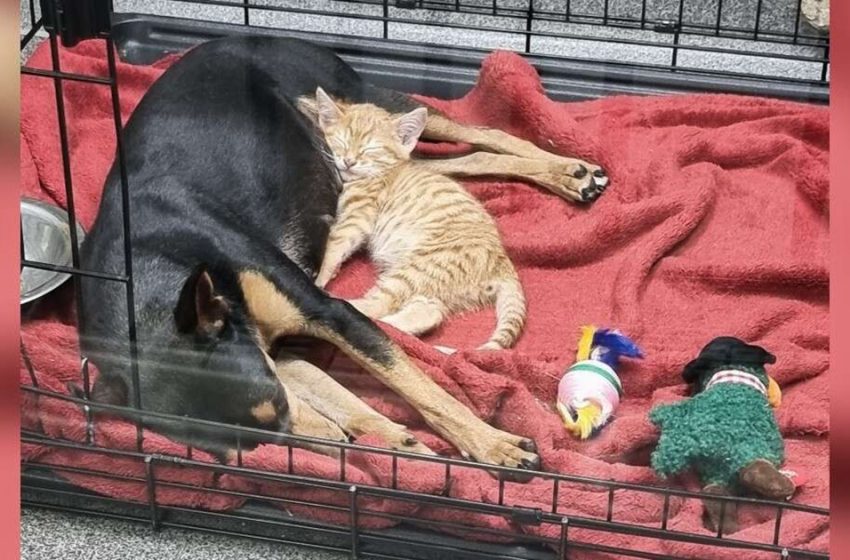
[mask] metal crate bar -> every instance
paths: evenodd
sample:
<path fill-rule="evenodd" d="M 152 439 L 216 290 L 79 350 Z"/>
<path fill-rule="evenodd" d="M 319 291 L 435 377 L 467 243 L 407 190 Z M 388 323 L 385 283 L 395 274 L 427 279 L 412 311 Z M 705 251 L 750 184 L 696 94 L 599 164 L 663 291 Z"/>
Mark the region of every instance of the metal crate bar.
<path fill-rule="evenodd" d="M 402 559 L 396 551 L 410 546 L 441 558 L 457 552 L 471 559 L 527 560 L 525 553 L 514 550 L 526 546 L 563 560 L 574 551 L 590 551 L 621 557 L 672 560 L 670 556 L 639 551 L 636 544 L 621 548 L 575 540 L 583 531 L 620 534 L 642 539 L 687 542 L 709 547 L 773 553 L 782 558 L 828 558 L 827 553 L 783 547 L 781 529 L 785 511 L 828 517 L 829 509 L 809 505 L 729 496 L 709 496 L 726 510 L 729 503 L 773 508 L 776 513 L 770 542 L 753 542 L 718 532 L 712 535 L 674 530 L 668 526 L 672 498 L 694 500 L 708 497 L 700 492 L 562 474 L 477 465 L 462 459 L 418 455 L 344 442 L 334 442 L 157 413 L 142 409 L 136 343 L 129 191 L 113 33 L 98 30 L 94 35 L 105 46 L 108 76 L 89 76 L 61 70 L 57 22 L 61 21 L 55 0 L 43 0 L 52 10 L 44 20 L 36 14 L 35 0 L 29 0 L 31 26 L 20 38 L 23 50 L 47 24 L 51 68 L 21 67 L 22 75 L 50 79 L 54 84 L 64 181 L 72 239 L 72 267 L 62 267 L 26 260 L 22 239 L 21 266 L 72 274 L 80 320 L 81 280 L 89 277 L 125 284 L 129 319 L 127 335 L 134 398 L 130 408 L 92 402 L 88 358 L 80 356 L 83 399 L 39 387 L 37 375 L 21 338 L 22 357 L 31 385 L 20 386 L 25 395 L 39 399 L 56 399 L 79 406 L 85 418 L 84 442 L 53 438 L 37 431 L 21 430 L 21 442 L 81 454 L 129 461 L 140 468 L 136 474 L 118 474 L 70 464 L 52 465 L 41 456 L 22 463 L 22 504 L 146 523 L 154 529 L 175 527 L 350 553 L 352 558 Z M 754 0 L 753 25 L 727 22 L 730 3 L 719 0 L 710 21 L 691 21 L 681 0 L 663 15 L 651 15 L 647 0 L 627 13 L 616 13 L 617 4 L 604 0 L 596 13 L 575 12 L 575 3 L 565 0 L 563 9 L 550 3 L 465 0 L 340 0 L 333 4 L 373 8 L 367 13 L 351 13 L 308 5 L 266 5 L 257 0 L 171 0 L 176 3 L 236 9 L 240 26 L 259 32 L 257 11 L 379 23 L 384 44 L 418 63 L 430 58 L 421 49 L 438 45 L 406 40 L 397 25 L 468 31 L 460 16 L 484 15 L 490 18 L 474 30 L 518 39 L 543 69 L 556 67 L 568 57 L 535 52 L 536 38 L 605 43 L 627 48 L 648 47 L 670 55 L 670 63 L 581 59 L 582 63 L 640 71 L 661 71 L 694 76 L 705 81 L 731 79 L 822 87 L 828 84 L 829 37 L 810 33 L 801 26 L 799 1 L 792 29 L 763 28 L 768 2 Z M 80 267 L 71 159 L 62 87 L 65 81 L 109 86 L 116 141 L 116 164 L 120 177 L 125 263 L 121 274 L 84 270 Z M 212 428 L 236 436 L 236 465 L 202 461 L 190 444 L 179 457 L 144 452 L 144 421 L 153 418 L 183 422 L 188 431 L 196 427 Z M 682 66 L 682 53 L 750 57 L 755 60 L 811 64 L 820 78 L 795 78 L 730 70 Z M 288 489 L 312 489 L 330 492 L 327 503 L 247 489 L 206 487 L 161 478 L 175 466 L 216 476 L 229 475 Z M 451 497 L 452 468 L 477 469 L 499 476 L 495 503 Z M 651 526 L 615 520 L 615 500 L 622 500 L 622 492 L 639 492 L 663 500 L 660 522 Z M 399 460 L 444 465 L 444 493 L 430 494 L 401 489 Z M 411 505 L 509 520 L 516 528 L 545 526 L 554 529 L 554 537 L 420 517 Z M 332 480 L 296 473 L 294 449 L 317 445 L 338 449 L 339 476 Z M 109 449 L 96 443 L 96 413 L 118 415 L 136 425 L 136 450 Z M 163 504 L 160 498 L 164 489 L 196 492 L 242 500 L 251 506 L 231 511 L 213 511 Z M 284 473 L 245 467 L 243 440 L 247 437 L 277 443 L 289 461 Z M 386 485 L 353 483 L 348 459 L 353 451 L 391 458 L 391 479 Z M 510 503 L 507 476 L 530 476 L 552 482 L 552 490 L 541 509 Z M 598 517 L 568 514 L 559 503 L 574 484 L 588 486 L 605 493 L 607 505 Z M 95 477 L 139 486 L 145 498 L 136 502 L 99 495 L 64 481 L 61 477 Z M 310 507 L 348 518 L 342 525 L 323 524 L 283 514 L 286 507 Z M 367 529 L 366 518 L 382 519 L 420 532 L 397 532 Z M 646 37 L 602 37 L 594 31 L 596 27 L 642 31 Z M 684 40 L 690 36 L 739 41 L 741 48 L 732 48 L 731 43 L 693 44 Z M 516 548 L 496 548 L 475 541 L 509 536 Z M 373 509 L 371 499 L 404 505 L 402 512 Z M 452 20 L 440 22 L 418 17 L 428 11 L 445 12 Z M 434 538 L 438 531 L 462 533 L 467 540 Z M 754 45 L 795 47 L 792 51 L 769 52 Z M 486 53 L 490 50 L 472 46 L 459 49 L 466 53 Z M 566 23 L 574 24 L 562 32 L 552 30 Z M 540 23 L 557 24 L 547 30 Z M 321 537 L 333 543 L 315 542 Z"/>
<path fill-rule="evenodd" d="M 498 0 L 494 0 L 491 6 L 467 3 L 462 1 L 449 3 L 430 0 L 419 2 L 417 6 L 411 6 L 406 2 L 395 0 L 396 12 L 403 10 L 414 12 L 426 11 L 476 15 L 491 15 L 507 20 L 528 19 L 531 13 L 534 21 L 566 22 L 625 29 L 644 29 L 649 24 L 656 23 L 664 18 L 651 19 L 647 17 L 646 1 L 642 0 L 640 16 L 613 15 L 606 9 L 610 4 L 606 1 L 601 14 L 572 12 L 570 1 L 566 1 L 565 10 L 557 11 L 534 6 L 534 0 L 528 0 L 528 7 L 524 8 L 510 3 L 500 6 Z M 684 6 L 687 0 L 680 0 L 675 11 L 676 18 L 684 34 L 721 37 L 736 39 L 755 38 L 760 42 L 773 42 L 796 45 L 800 39 L 806 39 L 814 46 L 827 44 L 828 39 L 820 35 L 760 29 L 760 21 L 756 21 L 754 27 L 722 26 L 723 2 L 719 1 L 716 20 L 713 24 L 684 20 Z M 374 16 L 354 12 L 319 9 L 304 11 L 300 8 L 248 2 L 247 6 L 250 10 L 273 12 L 304 13 L 350 19 L 379 19 Z M 209 5 L 225 7 L 246 7 L 246 0 L 170 0 L 175 3 Z M 339 0 L 340 5 L 388 6 L 387 0 Z M 384 17 L 391 23 L 405 22 L 405 18 L 388 16 L 385 12 Z M 760 20 L 762 9 L 758 9 L 756 20 Z M 425 24 L 424 20 L 414 20 L 418 23 Z"/>
<path fill-rule="evenodd" d="M 248 4 L 253 9 L 265 11 L 317 16 L 331 16 L 354 20 L 379 21 L 386 23 L 403 24 L 448 29 L 469 30 L 468 26 L 461 23 L 430 21 L 422 19 L 395 17 L 355 13 L 331 13 L 320 9 L 273 6 L 258 4 Z M 526 25 L 524 30 L 492 26 L 476 26 L 475 31 L 498 33 L 525 36 L 526 44 L 525 53 L 531 53 L 531 38 L 536 37 L 546 37 L 600 42 L 601 40 L 590 35 L 541 31 L 532 29 L 532 22 L 540 20 L 540 13 L 535 11 L 534 0 L 529 0 L 529 8 L 521 12 Z M 798 55 L 790 55 L 779 53 L 768 53 L 757 51 L 745 51 L 693 45 L 681 45 L 677 47 L 669 43 L 657 41 L 643 41 L 606 37 L 602 42 L 628 45 L 647 46 L 662 48 L 679 48 L 683 50 L 779 59 L 814 62 L 820 62 L 822 59 Z M 232 0 L 172 0 L 196 4 L 229 7 L 244 6 Z M 680 11 L 677 17 L 676 28 L 679 33 L 683 33 L 683 13 Z M 728 38 L 740 39 L 736 36 Z M 768 42 L 766 38 L 763 42 Z"/>
<path fill-rule="evenodd" d="M 187 422 L 198 426 L 213 427 L 230 434 L 240 433 L 249 434 L 262 439 L 278 439 L 285 445 L 304 446 L 310 444 L 349 450 L 418 461 L 468 468 L 475 468 L 501 476 L 537 477 L 546 480 L 557 480 L 563 483 L 573 483 L 593 486 L 603 489 L 628 490 L 658 495 L 661 499 L 666 495 L 684 498 L 708 498 L 720 502 L 732 502 L 743 504 L 781 506 L 788 510 L 805 512 L 820 515 L 828 515 L 829 509 L 814 506 L 753 498 L 712 495 L 672 488 L 600 479 L 583 476 L 524 470 L 501 466 L 489 465 L 483 466 L 466 460 L 440 456 L 424 455 L 339 441 L 333 441 L 226 424 L 192 418 L 175 416 L 161 413 L 93 402 L 31 386 L 22 385 L 21 391 L 76 404 L 80 406 L 87 405 L 93 409 L 112 413 Z M 213 463 L 190 461 L 177 456 L 161 456 L 162 460 L 170 460 L 178 464 L 198 466 L 204 465 L 226 472 L 235 467 Z M 98 449 L 101 453 L 117 453 L 129 457 L 145 456 L 138 452 Z M 266 472 L 246 469 L 245 473 L 271 474 Z M 326 481 L 328 487 L 345 483 Z M 27 434 L 31 437 L 39 437 L 35 434 Z M 79 445 L 74 442 L 67 442 L 72 445 Z M 43 439 L 42 443 L 51 441 Z"/>
<path fill-rule="evenodd" d="M 284 474 L 183 459 L 176 457 L 153 455 L 135 452 L 92 447 L 75 442 L 49 439 L 25 433 L 22 441 L 119 457 L 134 458 L 152 466 L 153 461 L 199 468 L 218 473 L 225 473 L 304 486 L 343 491 L 352 487 L 346 483 L 313 478 L 308 476 Z M 698 543 L 706 545 L 775 552 L 780 551 L 776 545 L 743 541 L 737 539 L 709 537 L 704 535 L 649 528 L 643 526 L 571 515 L 570 524 L 575 527 L 621 533 L 635 536 Z M 460 499 L 366 485 L 358 485 L 358 495 L 413 502 L 419 504 L 431 504 L 479 513 L 508 516 L 516 509 L 500 505 L 472 502 Z M 563 517 L 539 512 L 540 521 L 551 523 L 557 522 Z M 807 551 L 798 551 L 803 554 L 814 554 Z M 103 476 L 96 471 L 92 471 L 93 475 Z M 201 488 L 197 491 L 214 491 Z M 794 503 L 793 509 L 801 509 Z"/>

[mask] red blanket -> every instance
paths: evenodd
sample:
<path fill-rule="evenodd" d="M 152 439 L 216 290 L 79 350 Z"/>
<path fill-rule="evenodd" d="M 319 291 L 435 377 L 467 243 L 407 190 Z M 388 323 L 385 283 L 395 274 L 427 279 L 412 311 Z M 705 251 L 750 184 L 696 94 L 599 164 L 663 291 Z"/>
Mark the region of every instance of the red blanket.
<path fill-rule="evenodd" d="M 605 165 L 613 186 L 591 207 L 580 207 L 529 186 L 513 182 L 469 181 L 467 185 L 495 216 L 530 300 L 527 329 L 515 350 L 492 353 L 463 352 L 445 358 L 429 344 L 468 348 L 485 341 L 494 324 L 491 310 L 454 318 L 424 342 L 391 333 L 432 377 L 494 425 L 537 440 L 546 470 L 643 483 L 658 483 L 647 463 L 657 434 L 646 418 L 651 405 L 683 397 L 680 369 L 711 337 L 731 334 L 769 348 L 779 359 L 771 371 L 785 391 L 778 415 L 790 463 L 808 471 L 810 478 L 794 501 L 824 506 L 828 504 L 828 110 L 799 104 L 738 96 L 617 97 L 582 103 L 557 103 L 546 98 L 535 71 L 518 55 L 497 52 L 485 60 L 477 86 L 463 100 L 426 100 L 461 121 L 505 129 L 558 152 L 574 154 Z M 626 397 L 615 419 L 595 438 L 583 444 L 568 437 L 552 407 L 559 376 L 573 358 L 581 324 L 618 327 L 638 341 L 647 358 L 622 368 Z M 84 227 L 90 227 L 115 145 L 108 87 L 65 82 L 65 91 L 77 213 Z M 23 193 L 66 206 L 52 81 L 26 76 L 22 79 L 21 152 Z M 42 386 L 65 392 L 65 381 L 80 379 L 76 337 L 67 289 L 22 326 L 22 339 Z M 335 375 L 380 411 L 413 427 L 433 449 L 450 454 L 454 449 L 428 431 L 413 409 L 361 373 L 336 367 Z M 26 397 L 24 425 L 78 441 L 84 437 L 83 416 L 75 407 Z M 160 468 L 157 477 L 191 484 L 257 491 L 319 501 L 341 500 L 319 491 L 251 483 L 231 476 L 214 477 L 191 470 Z M 781 541 L 784 545 L 824 550 L 828 542 L 828 523 L 810 514 L 785 513 Z M 26 445 L 23 458 L 142 476 L 140 465 Z M 615 500 L 614 521 L 660 526 L 662 500 L 624 491 Z M 608 494 L 590 487 L 563 485 L 558 503 L 561 512 L 597 518 L 605 515 Z M 121 107 L 124 119 L 169 61 L 152 68 L 119 64 Z M 482 472 L 458 468 L 452 477 L 451 496 L 492 503 L 498 502 L 498 483 Z M 62 53 L 63 71 L 107 74 L 102 42 L 89 42 Z M 222 509 L 237 507 L 242 499 L 226 495 L 212 496 L 177 488 L 161 488 L 156 498 L 163 503 Z M 353 483 L 388 485 L 390 461 L 357 454 L 349 458 L 345 476 Z M 550 509 L 551 481 L 506 485 L 505 503 Z M 442 492 L 442 468 L 401 463 L 400 486 L 424 492 Z M 375 278 L 362 258 L 348 265 L 330 289 L 345 297 L 361 294 Z M 743 507 L 741 540 L 771 542 L 773 512 Z M 145 501 L 145 485 L 67 475 L 76 482 L 109 495 Z M 122 421 L 99 422 L 94 439 L 99 444 L 133 449 L 135 431 Z M 294 451 L 295 472 L 336 478 L 339 462 L 305 451 Z M 672 500 L 670 528 L 702 534 L 699 504 Z M 262 470 L 286 471 L 288 458 L 279 448 L 264 446 L 246 456 L 246 463 Z M 514 526 L 506 520 L 463 514 L 465 523 L 558 536 L 554 527 Z M 677 542 L 648 542 L 640 548 L 659 553 L 705 557 L 705 549 Z M 635 545 L 633 537 L 576 531 L 569 538 L 623 546 Z M 146 434 L 146 450 L 180 454 L 185 448 L 155 434 Z M 371 509 L 411 514 L 416 507 L 375 501 Z M 347 521 L 347 517 L 303 507 L 300 514 L 333 521 Z M 32 66 L 50 67 L 45 44 L 31 58 Z M 422 507 L 417 515 L 438 519 L 461 515 Z M 366 518 L 372 526 L 392 522 Z M 422 146 L 435 152 L 451 146 Z M 21 383 L 30 383 L 22 364 Z"/>

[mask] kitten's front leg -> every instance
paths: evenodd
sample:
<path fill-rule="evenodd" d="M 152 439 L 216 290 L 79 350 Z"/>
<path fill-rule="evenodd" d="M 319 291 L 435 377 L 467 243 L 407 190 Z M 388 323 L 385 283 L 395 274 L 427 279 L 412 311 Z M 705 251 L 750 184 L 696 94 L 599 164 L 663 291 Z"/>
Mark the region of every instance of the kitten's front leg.
<path fill-rule="evenodd" d="M 353 216 L 348 219 L 344 215 L 331 229 L 321 267 L 315 281 L 318 287 L 323 288 L 336 276 L 342 264 L 361 248 L 367 239 L 370 228 L 369 221 Z"/>
<path fill-rule="evenodd" d="M 316 286 L 324 289 L 328 282 L 336 276 L 338 270 L 345 259 L 342 258 L 343 251 L 336 245 L 332 245 L 329 240 L 322 263 L 321 267 L 315 281 Z"/>

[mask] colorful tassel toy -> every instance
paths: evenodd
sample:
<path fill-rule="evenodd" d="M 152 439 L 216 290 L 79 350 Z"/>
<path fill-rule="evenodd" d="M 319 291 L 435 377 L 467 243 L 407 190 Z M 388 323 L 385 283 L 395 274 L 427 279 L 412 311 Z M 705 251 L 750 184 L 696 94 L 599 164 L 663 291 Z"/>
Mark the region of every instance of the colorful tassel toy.
<path fill-rule="evenodd" d="M 582 336 L 579 342 L 576 363 L 569 368 L 559 383 L 557 403 L 557 409 L 563 420 L 565 427 L 575 436 L 583 440 L 588 438 L 593 432 L 605 425 L 618 406 L 622 395 L 622 385 L 615 371 L 621 357 L 642 358 L 642 353 L 635 343 L 617 330 L 605 329 L 597 329 L 591 326 L 582 327 Z"/>

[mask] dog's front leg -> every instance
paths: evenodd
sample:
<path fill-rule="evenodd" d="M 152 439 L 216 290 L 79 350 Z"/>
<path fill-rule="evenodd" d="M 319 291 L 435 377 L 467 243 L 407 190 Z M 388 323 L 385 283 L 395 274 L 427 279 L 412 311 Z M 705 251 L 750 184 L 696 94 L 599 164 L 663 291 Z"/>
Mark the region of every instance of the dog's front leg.
<path fill-rule="evenodd" d="M 454 158 L 413 160 L 416 166 L 439 174 L 456 177 L 470 177 L 491 176 L 513 178 L 542 187 L 564 199 L 585 202 L 593 201 L 603 193 L 606 187 L 594 183 L 589 186 L 587 182 L 563 173 L 559 164 L 544 160 L 484 152 L 477 152 Z"/>
<path fill-rule="evenodd" d="M 521 174 L 511 174 L 521 178 L 527 178 L 538 184 L 548 188 L 560 196 L 580 200 L 592 200 L 608 185 L 609 180 L 604 170 L 598 165 L 581 160 L 565 157 L 548 152 L 527 141 L 500 130 L 469 126 L 458 123 L 442 115 L 431 112 L 428 117 L 423 135 L 425 139 L 437 141 L 457 142 L 471 144 L 475 149 L 550 163 L 547 172 L 561 177 L 553 181 L 548 180 L 544 183 Z M 568 183 L 568 189 L 562 188 L 563 183 Z M 493 175 L 493 172 L 478 174 Z M 577 199 L 572 193 L 578 193 Z"/>
<path fill-rule="evenodd" d="M 303 335 L 315 337 L 333 343 L 356 362 L 413 406 L 434 430 L 453 444 L 465 455 L 483 463 L 519 468 L 538 469 L 541 463 L 535 445 L 530 439 L 505 432 L 489 426 L 413 364 L 400 348 L 370 320 L 345 301 L 330 297 L 312 284 L 293 264 L 289 263 L 274 276 L 251 270 L 242 271 L 239 278 L 247 308 L 263 338 L 268 342 L 287 335 Z"/>
<path fill-rule="evenodd" d="M 479 462 L 516 468 L 539 469 L 540 463 L 535 444 L 529 439 L 504 432 L 486 424 L 412 363 L 408 356 L 371 321 L 346 302 L 327 297 L 326 313 L 307 324 L 306 333 L 334 344 L 361 366 L 404 399 L 417 410 L 434 430 L 453 444 L 465 455 Z"/>
<path fill-rule="evenodd" d="M 279 356 L 276 362 L 276 374 L 288 391 L 342 430 L 355 437 L 366 435 L 376 435 L 382 438 L 391 448 L 414 453 L 434 454 L 429 448 L 421 443 L 402 425 L 393 422 L 380 414 L 340 384 L 326 373 L 311 363 L 288 356 Z"/>
<path fill-rule="evenodd" d="M 321 413 L 314 407 L 309 399 L 300 394 L 298 388 L 287 380 L 281 379 L 286 392 L 291 424 L 291 434 L 308 437 L 347 442 L 348 438 L 345 432 L 333 421 Z M 310 443 L 302 446 L 319 453 L 336 457 L 340 455 L 339 448 Z"/>

